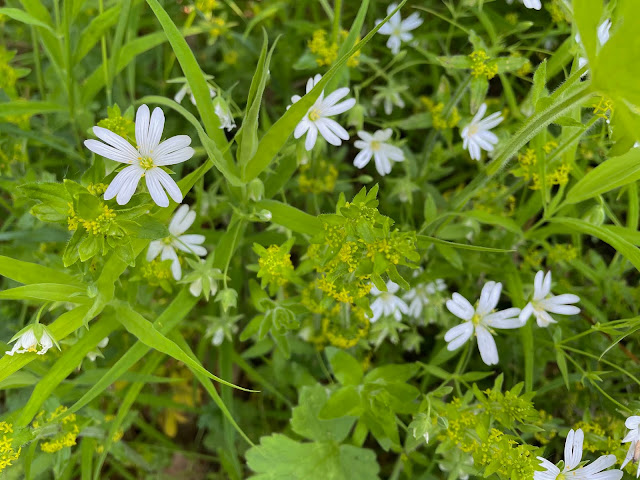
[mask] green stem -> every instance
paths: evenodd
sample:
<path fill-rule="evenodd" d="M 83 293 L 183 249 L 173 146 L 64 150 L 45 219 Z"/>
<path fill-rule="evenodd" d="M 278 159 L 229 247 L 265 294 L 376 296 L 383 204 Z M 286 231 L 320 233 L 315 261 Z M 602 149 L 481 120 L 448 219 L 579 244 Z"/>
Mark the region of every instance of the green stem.
<path fill-rule="evenodd" d="M 341 19 L 342 0 L 335 0 L 334 7 L 334 13 L 332 33 L 332 43 L 338 43 L 339 33 L 340 33 Z"/>

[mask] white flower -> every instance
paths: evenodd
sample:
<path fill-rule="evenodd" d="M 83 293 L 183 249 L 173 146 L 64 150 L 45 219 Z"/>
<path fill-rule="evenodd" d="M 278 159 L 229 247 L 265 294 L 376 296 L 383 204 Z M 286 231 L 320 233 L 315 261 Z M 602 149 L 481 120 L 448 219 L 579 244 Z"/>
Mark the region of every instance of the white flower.
<path fill-rule="evenodd" d="M 390 36 L 386 44 L 394 55 L 398 54 L 402 42 L 408 42 L 413 39 L 413 35 L 409 32 L 419 27 L 424 22 L 417 13 L 414 13 L 404 20 L 402 18 L 398 10 L 378 31 L 381 34 Z M 387 15 L 397 8 L 397 3 L 391 3 L 387 9 Z M 383 19 L 377 19 L 376 25 L 381 23 Z"/>
<path fill-rule="evenodd" d="M 615 469 L 603 472 L 606 469 L 612 466 L 616 463 L 616 459 L 615 455 L 608 455 L 602 456 L 589 465 L 585 465 L 579 468 L 577 468 L 581 461 L 584 436 L 583 430 L 579 429 L 576 431 L 570 430 L 565 443 L 564 460 L 564 467 L 562 471 L 555 465 L 549 461 L 541 457 L 537 457 L 541 462 L 540 466 L 544 467 L 547 471 L 538 471 L 534 472 L 534 480 L 554 480 L 559 479 L 594 480 L 618 480 L 623 476 L 623 471 Z"/>
<path fill-rule="evenodd" d="M 340 146 L 343 140 L 348 140 L 349 136 L 346 130 L 335 121 L 327 117 L 343 113 L 352 108 L 356 102 L 353 98 L 336 103 L 350 93 L 348 88 L 344 87 L 336 90 L 325 98 L 323 90 L 314 104 L 308 111 L 304 118 L 299 122 L 294 131 L 294 138 L 298 139 L 306 133 L 305 148 L 308 152 L 314 147 L 319 132 L 326 141 L 335 146 Z M 308 94 L 321 79 L 321 75 L 318 74 L 314 77 L 309 79 L 306 85 L 306 93 Z M 292 98 L 292 102 L 296 103 L 302 98 L 295 94 Z"/>
<path fill-rule="evenodd" d="M 564 294 L 556 296 L 551 294 L 551 281 L 552 279 L 550 270 L 545 276 L 544 271 L 538 271 L 534 280 L 534 290 L 533 299 L 522 309 L 519 318 L 523 326 L 532 314 L 536 317 L 537 322 L 539 327 L 546 327 L 553 323 L 557 323 L 548 312 L 566 315 L 573 315 L 580 312 L 580 308 L 570 304 L 579 302 L 580 298 L 576 295 L 572 294 Z"/>
<path fill-rule="evenodd" d="M 392 166 L 392 161 L 399 162 L 404 161 L 405 157 L 401 149 L 395 146 L 385 143 L 392 136 L 392 130 L 388 128 L 383 130 L 378 130 L 372 135 L 364 131 L 358 131 L 358 135 L 361 139 L 354 142 L 355 147 L 361 150 L 354 159 L 354 166 L 361 169 L 367 165 L 373 156 L 375 161 L 376 171 L 383 176 L 391 172 Z"/>
<path fill-rule="evenodd" d="M 477 338 L 479 351 L 483 361 L 488 365 L 494 365 L 498 363 L 499 359 L 498 353 L 491 328 L 512 329 L 522 326 L 517 317 L 520 312 L 519 308 L 511 308 L 497 312 L 493 312 L 499 301 L 502 285 L 503 284 L 489 281 L 483 287 L 476 309 L 459 293 L 453 293 L 452 298 L 446 302 L 447 309 L 465 322 L 452 328 L 446 332 L 444 339 L 448 344 L 447 349 L 452 352 L 468 341 L 474 332 Z"/>
<path fill-rule="evenodd" d="M 160 167 L 184 162 L 193 156 L 194 150 L 190 147 L 191 139 L 186 135 L 174 136 L 160 143 L 164 125 L 164 114 L 160 108 L 155 108 L 152 115 L 145 104 L 138 108 L 136 115 L 135 132 L 137 148 L 133 147 L 129 142 L 120 136 L 104 128 L 96 126 L 93 129 L 94 134 L 106 143 L 91 139 L 83 142 L 89 150 L 106 158 L 129 165 L 118 173 L 105 192 L 104 199 L 109 200 L 115 197 L 119 205 L 127 204 L 134 193 L 141 178 L 146 176 L 146 184 L 153 201 L 162 208 L 170 205 L 164 188 L 175 202 L 181 203 L 183 196 L 176 182 Z"/>
<path fill-rule="evenodd" d="M 483 119 L 487 109 L 487 105 L 483 103 L 470 123 L 462 130 L 461 135 L 463 139 L 463 148 L 468 150 L 472 159 L 476 160 L 480 160 L 482 150 L 490 152 L 494 150 L 494 146 L 498 141 L 498 137 L 493 133 L 490 130 L 502 122 L 503 118 L 500 112 L 496 112 Z"/>
<path fill-rule="evenodd" d="M 430 303 L 430 297 L 436 293 L 447 289 L 446 285 L 442 279 L 437 279 L 436 281 L 425 284 L 421 284 L 416 286 L 407 292 L 402 298 L 408 302 L 410 302 L 408 314 L 416 319 L 420 319 L 424 307 Z"/>
<path fill-rule="evenodd" d="M 386 284 L 388 292 L 383 292 L 372 286 L 371 293 L 377 297 L 371 305 L 373 316 L 370 320 L 371 324 L 375 322 L 383 316 L 393 316 L 396 321 L 400 321 L 403 314 L 408 314 L 408 306 L 404 301 L 394 294 L 399 291 L 399 285 L 390 280 Z"/>
<path fill-rule="evenodd" d="M 223 102 L 217 102 L 214 107 L 214 112 L 218 117 L 221 123 L 220 129 L 224 128 L 228 131 L 230 131 L 236 127 L 235 121 L 228 108 L 221 103 Z"/>
<path fill-rule="evenodd" d="M 182 87 L 176 94 L 174 97 L 174 102 L 181 103 L 186 94 L 189 94 L 192 104 L 196 106 L 196 101 L 194 96 L 187 82 Z M 216 97 L 216 92 L 213 87 L 209 86 L 209 90 L 210 98 L 212 99 Z"/>
<path fill-rule="evenodd" d="M 625 422 L 625 426 L 630 430 L 621 442 L 624 443 L 631 442 L 629 449 L 624 461 L 621 466 L 621 470 L 631 461 L 637 462 L 639 458 L 634 458 L 636 450 L 640 441 L 640 416 L 630 416 Z M 640 464 L 638 464 L 637 477 L 640 477 Z"/>
<path fill-rule="evenodd" d="M 405 108 L 405 103 L 401 97 L 399 92 L 406 90 L 406 86 L 389 85 L 385 87 L 374 87 L 374 89 L 379 92 L 373 96 L 372 105 L 376 107 L 379 105 L 380 101 L 383 101 L 384 110 L 385 114 L 390 115 L 393 111 L 394 105 L 400 108 Z"/>
<path fill-rule="evenodd" d="M 610 19 L 607 19 L 597 27 L 597 36 L 600 47 L 604 46 L 608 41 L 610 37 L 610 30 L 612 23 Z M 588 63 L 587 59 L 583 57 L 578 57 L 578 68 L 580 69 Z M 579 32 L 575 36 L 575 42 L 581 44 L 581 37 Z M 585 72 L 582 77 L 586 76 L 588 72 Z"/>
<path fill-rule="evenodd" d="M 60 348 L 48 328 L 38 323 L 29 325 L 21 330 L 11 339 L 9 343 L 16 342 L 11 350 L 4 352 L 11 357 L 16 353 L 25 353 L 34 352 L 40 355 L 44 355 L 54 344 Z"/>
<path fill-rule="evenodd" d="M 540 10 L 542 7 L 541 0 L 523 0 L 523 2 L 526 8 L 531 9 Z"/>
<path fill-rule="evenodd" d="M 104 348 L 108 345 L 109 341 L 109 337 L 106 337 L 100 341 L 97 346 L 98 348 L 97 350 L 88 352 L 86 356 L 92 362 L 94 362 L 98 356 L 102 356 L 100 349 Z"/>
<path fill-rule="evenodd" d="M 181 205 L 173 216 L 168 228 L 171 235 L 161 240 L 156 240 L 151 242 L 146 257 L 147 261 L 152 261 L 161 253 L 161 260 L 172 260 L 171 270 L 175 280 L 180 280 L 182 276 L 182 272 L 179 260 L 175 249 L 200 256 L 204 256 L 208 253 L 205 248 L 200 245 L 205 241 L 204 235 L 194 234 L 183 235 L 185 231 L 194 223 L 196 216 L 195 211 L 191 211 L 187 205 Z"/>

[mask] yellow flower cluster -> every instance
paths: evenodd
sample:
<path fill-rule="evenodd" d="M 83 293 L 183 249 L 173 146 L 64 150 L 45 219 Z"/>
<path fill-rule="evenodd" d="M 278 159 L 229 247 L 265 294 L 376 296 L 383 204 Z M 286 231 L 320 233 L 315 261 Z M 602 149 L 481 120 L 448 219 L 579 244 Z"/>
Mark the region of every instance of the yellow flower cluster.
<path fill-rule="evenodd" d="M 370 323 L 363 309 L 355 306 L 336 304 L 327 314 L 322 321 L 322 331 L 327 340 L 334 346 L 345 349 L 355 346 L 361 338 L 364 338 L 368 334 Z M 342 315 L 346 308 L 346 315 Z"/>
<path fill-rule="evenodd" d="M 102 205 L 103 213 L 94 220 L 87 220 L 79 219 L 86 231 L 91 234 L 96 235 L 102 234 L 103 235 L 108 233 L 111 226 L 113 220 L 116 216 L 115 212 L 106 205 Z"/>
<path fill-rule="evenodd" d="M 61 431 L 50 440 L 43 442 L 40 446 L 42 451 L 46 453 L 54 453 L 65 448 L 69 448 L 76 445 L 76 440 L 79 433 L 79 428 L 76 422 L 76 414 L 71 414 L 65 415 L 68 407 L 60 406 L 46 417 L 44 411 L 39 412 L 32 424 L 33 428 L 39 428 L 42 423 L 50 423 L 59 419 L 61 420 Z"/>
<path fill-rule="evenodd" d="M 613 114 L 614 108 L 612 101 L 609 99 L 604 97 L 600 97 L 599 102 L 593 105 L 594 110 L 593 114 L 605 120 L 608 120 L 609 115 Z"/>
<path fill-rule="evenodd" d="M 209 14 L 219 6 L 218 0 L 197 0 L 195 3 L 196 8 L 205 14 Z"/>
<path fill-rule="evenodd" d="M 0 473 L 7 467 L 12 465 L 12 462 L 18 461 L 21 451 L 20 447 L 17 451 L 12 448 L 13 438 L 11 437 L 7 437 L 7 434 L 13 433 L 13 425 L 3 421 L 0 424 L 0 433 L 4 434 L 0 440 Z"/>
<path fill-rule="evenodd" d="M 567 244 L 557 244 L 552 246 L 549 252 L 548 257 L 549 261 L 553 263 L 560 261 L 570 261 L 578 257 L 578 252 L 575 246 Z"/>
<path fill-rule="evenodd" d="M 323 159 L 318 162 L 318 166 L 311 171 L 312 167 L 310 163 L 300 166 L 300 173 L 298 180 L 300 191 L 304 193 L 330 193 L 334 191 L 339 172 L 335 166 Z M 323 176 L 320 172 L 324 173 Z"/>
<path fill-rule="evenodd" d="M 339 302 L 346 303 L 352 303 L 368 294 L 371 288 L 370 280 L 368 276 L 357 277 L 350 282 L 341 282 L 340 286 L 336 287 L 336 281 L 328 278 L 325 274 L 317 280 L 316 284 L 319 289 L 330 297 Z M 322 272 L 322 269 L 318 268 L 317 271 Z"/>
<path fill-rule="evenodd" d="M 237 51 L 235 50 L 230 50 L 223 55 L 223 61 L 225 64 L 232 65 L 236 65 L 239 55 Z"/>
<path fill-rule="evenodd" d="M 209 33 L 212 38 L 216 38 L 224 34 L 226 30 L 226 22 L 224 18 L 220 17 L 213 17 L 210 21 L 213 27 L 209 31 Z"/>
<path fill-rule="evenodd" d="M 258 262 L 262 275 L 257 275 L 267 279 L 270 283 L 274 283 L 281 286 L 287 284 L 289 276 L 294 270 L 290 254 L 284 251 L 277 245 L 271 245 L 266 249 L 266 253 L 260 256 Z"/>
<path fill-rule="evenodd" d="M 435 129 L 442 130 L 457 126 L 461 118 L 458 109 L 454 106 L 448 117 L 443 116 L 444 107 L 444 103 L 440 102 L 436 104 L 429 97 L 421 96 L 420 101 L 432 115 L 432 124 Z"/>
<path fill-rule="evenodd" d="M 108 187 L 108 185 L 103 183 L 99 183 L 95 184 L 94 183 L 90 183 L 87 187 L 87 189 L 91 194 L 95 196 L 99 196 L 104 194 Z"/>
<path fill-rule="evenodd" d="M 157 286 L 162 281 L 166 281 L 170 279 L 172 275 L 171 270 L 171 260 L 161 261 L 158 257 L 150 262 L 145 263 L 142 268 L 142 276 L 153 286 Z"/>
<path fill-rule="evenodd" d="M 490 61 L 490 58 L 484 50 L 476 50 L 469 55 L 472 62 L 471 73 L 474 78 L 478 78 L 484 76 L 488 79 L 492 79 L 498 72 L 498 68 L 497 64 Z"/>
<path fill-rule="evenodd" d="M 553 22 L 558 23 L 565 23 L 569 21 L 569 17 L 565 11 L 562 7 L 559 0 L 554 0 L 549 4 L 547 4 L 547 8 L 549 11 Z"/>
<path fill-rule="evenodd" d="M 13 53 L 8 52 L 5 48 L 0 46 L 0 89 L 4 90 L 9 96 L 13 96 L 15 93 L 15 85 L 18 78 L 16 70 L 9 64 L 9 60 L 13 57 Z"/>
<path fill-rule="evenodd" d="M 119 108 L 113 110 L 110 114 L 108 118 L 103 119 L 98 122 L 98 126 L 105 128 L 119 135 L 124 138 L 134 140 L 135 125 L 132 119 L 121 115 Z"/>
<path fill-rule="evenodd" d="M 518 154 L 518 159 L 519 167 L 511 172 L 518 177 L 523 177 L 526 181 L 530 181 L 532 184 L 529 188 L 533 190 L 538 190 L 542 188 L 539 175 L 536 170 L 537 158 L 535 151 L 529 147 L 524 153 Z M 549 187 L 556 185 L 563 186 L 567 184 L 569 180 L 569 174 L 571 171 L 571 166 L 567 164 L 561 164 L 560 166 L 546 175 L 546 186 Z M 549 153 L 557 147 L 557 142 L 551 141 L 542 146 L 545 153 Z"/>
<path fill-rule="evenodd" d="M 329 66 L 337 59 L 339 48 L 339 44 L 336 42 L 329 43 L 327 36 L 327 32 L 322 29 L 314 31 L 311 41 L 309 39 L 308 46 L 309 50 L 316 56 L 316 61 L 319 66 Z M 357 52 L 349 58 L 347 62 L 347 67 L 354 67 L 358 65 L 360 52 Z M 348 34 L 344 29 L 340 33 L 341 40 L 344 40 Z"/>

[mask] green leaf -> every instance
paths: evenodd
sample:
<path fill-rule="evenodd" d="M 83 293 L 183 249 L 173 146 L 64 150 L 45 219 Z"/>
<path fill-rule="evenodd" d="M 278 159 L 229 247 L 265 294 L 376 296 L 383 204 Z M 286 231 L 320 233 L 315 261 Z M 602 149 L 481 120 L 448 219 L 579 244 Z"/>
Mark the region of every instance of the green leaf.
<path fill-rule="evenodd" d="M 574 204 L 594 197 L 611 190 L 640 180 L 640 149 L 636 148 L 632 148 L 626 154 L 606 160 L 588 173 L 573 186 L 567 194 L 565 201 L 568 204 Z"/>
<path fill-rule="evenodd" d="M 16 423 L 20 426 L 27 426 L 40 410 L 43 404 L 49 397 L 56 387 L 68 376 L 75 371 L 89 352 L 95 349 L 100 341 L 113 332 L 118 326 L 116 321 L 110 316 L 105 316 L 92 325 L 86 334 L 57 360 L 35 387 L 27 403 L 21 411 Z"/>
<path fill-rule="evenodd" d="M 57 33 L 46 23 L 38 19 L 26 12 L 22 10 L 15 8 L 0 8 L 0 15 L 5 15 L 8 17 L 28 25 L 36 26 L 41 27 L 45 29 L 54 35 Z"/>
<path fill-rule="evenodd" d="M 37 284 L 32 284 L 5 290 L 0 292 L 0 299 L 23 300 L 33 300 L 54 301 L 78 303 L 86 303 L 90 300 L 87 296 L 86 287 L 81 287 L 73 285 L 50 283 L 41 283 Z"/>
<path fill-rule="evenodd" d="M 316 385 L 303 387 L 300 391 L 298 406 L 294 408 L 292 412 L 291 425 L 293 431 L 305 438 L 316 441 L 331 441 L 342 442 L 348 435 L 355 421 L 355 417 L 345 417 L 326 420 L 318 417 L 319 412 L 327 402 L 328 398 L 328 392 L 326 388 L 321 385 L 317 384 Z"/>
<path fill-rule="evenodd" d="M 430 244 L 443 245 L 441 246 L 466 250 L 478 251 L 496 253 L 507 253 L 512 252 L 515 250 L 504 249 L 500 249 L 488 247 L 470 245 L 457 243 L 439 239 L 434 237 L 423 235 L 417 235 L 418 245 L 422 248 L 424 248 Z"/>
<path fill-rule="evenodd" d="M 257 474 L 248 478 L 251 480 L 378 480 L 379 467 L 376 461 L 376 457 L 373 451 L 348 445 L 339 445 L 333 442 L 299 443 L 279 433 L 268 437 L 262 437 L 260 445 L 251 448 L 246 454 L 247 464 Z"/>
<path fill-rule="evenodd" d="M 548 222 L 560 224 L 567 227 L 567 232 L 572 234 L 578 232 L 585 234 L 594 236 L 607 243 L 614 248 L 629 261 L 636 269 L 640 271 L 640 250 L 613 231 L 601 226 L 597 226 L 579 219 L 565 217 L 550 218 Z"/>
<path fill-rule="evenodd" d="M 170 233 L 166 225 L 155 218 L 151 216 L 143 215 L 131 221 L 119 221 L 118 224 L 124 228 L 131 236 L 142 239 L 156 240 L 168 237 Z"/>
<path fill-rule="evenodd" d="M 598 44 L 597 35 L 597 29 L 602 15 L 603 5 L 602 0 L 581 0 L 573 4 L 573 12 L 574 20 L 578 28 L 581 42 L 584 46 L 589 63 L 593 66 L 596 56 L 596 49 Z"/>
<path fill-rule="evenodd" d="M 117 3 L 116 5 L 108 9 L 101 14 L 94 17 L 81 33 L 77 43 L 77 47 L 74 52 L 73 59 L 73 63 L 76 64 L 80 62 L 93 48 L 101 38 L 112 26 L 116 24 L 121 8 Z"/>
<path fill-rule="evenodd" d="M 208 86 L 205 76 L 200 67 L 183 34 L 176 26 L 169 15 L 157 0 L 146 0 L 159 21 L 166 35 L 186 78 L 193 95 L 196 100 L 196 105 L 208 136 L 213 140 L 220 151 L 227 151 L 228 143 L 224 132 L 220 127 L 220 121 L 215 113 Z"/>
<path fill-rule="evenodd" d="M 33 101 L 17 100 L 3 103 L 0 103 L 0 118 L 9 116 L 30 115 L 35 115 L 58 112 L 66 110 L 66 107 L 61 105 L 50 102 L 38 101 Z"/>
<path fill-rule="evenodd" d="M 25 284 L 46 283 L 52 283 L 74 285 L 78 285 L 81 283 L 77 281 L 72 276 L 64 272 L 33 263 L 26 262 L 3 256 L 0 256 L 0 275 L 11 279 L 17 282 Z"/>
<path fill-rule="evenodd" d="M 342 350 L 332 347 L 326 347 L 325 353 L 333 371 L 334 375 L 339 382 L 344 385 L 360 385 L 363 375 L 363 370 L 361 364 L 353 356 Z"/>
<path fill-rule="evenodd" d="M 177 360 L 182 362 L 193 370 L 225 385 L 241 390 L 249 392 L 256 392 L 254 391 L 240 387 L 221 379 L 207 371 L 200 363 L 190 357 L 179 347 L 154 327 L 153 324 L 136 312 L 127 304 L 118 303 L 115 307 L 117 313 L 116 318 L 131 334 L 135 336 L 143 343 L 151 348 L 166 354 Z"/>
<path fill-rule="evenodd" d="M 270 211 L 272 215 L 271 222 L 281 225 L 295 232 L 311 235 L 315 235 L 322 232 L 322 221 L 318 218 L 296 208 L 281 202 L 274 200 L 265 200 L 254 203 L 258 209 L 265 209 Z"/>

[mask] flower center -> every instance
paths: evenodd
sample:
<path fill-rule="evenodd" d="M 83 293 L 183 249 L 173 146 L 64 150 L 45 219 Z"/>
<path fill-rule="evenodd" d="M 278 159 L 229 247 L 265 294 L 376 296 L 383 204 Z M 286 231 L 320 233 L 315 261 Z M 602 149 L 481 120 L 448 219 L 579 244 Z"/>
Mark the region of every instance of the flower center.
<path fill-rule="evenodd" d="M 309 112 L 308 117 L 311 121 L 317 121 L 321 116 L 319 110 L 314 108 Z"/>
<path fill-rule="evenodd" d="M 565 480 L 566 478 L 564 474 L 562 473 L 560 473 L 556 478 L 556 480 Z"/>
<path fill-rule="evenodd" d="M 475 313 L 472 318 L 471 321 L 474 326 L 477 326 L 480 322 L 482 320 L 482 316 L 477 313 Z"/>
<path fill-rule="evenodd" d="M 479 130 L 479 128 L 477 124 L 471 124 L 469 128 L 469 136 L 472 136 L 477 134 Z"/>
<path fill-rule="evenodd" d="M 381 142 L 377 141 L 372 141 L 371 144 L 371 150 L 376 151 L 380 150 L 381 146 Z"/>
<path fill-rule="evenodd" d="M 151 157 L 145 156 L 143 157 L 138 157 L 139 163 L 139 164 L 143 169 L 148 170 L 154 167 L 153 159 Z"/>
<path fill-rule="evenodd" d="M 172 239 L 171 237 L 167 237 L 163 239 L 162 238 L 162 242 L 167 245 L 173 244 L 172 243 Z"/>

